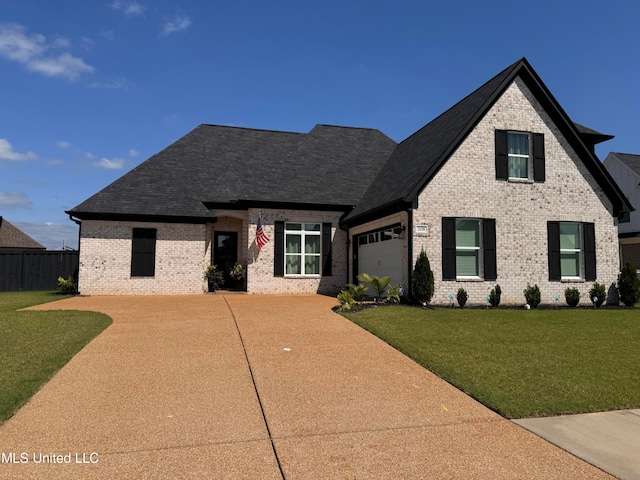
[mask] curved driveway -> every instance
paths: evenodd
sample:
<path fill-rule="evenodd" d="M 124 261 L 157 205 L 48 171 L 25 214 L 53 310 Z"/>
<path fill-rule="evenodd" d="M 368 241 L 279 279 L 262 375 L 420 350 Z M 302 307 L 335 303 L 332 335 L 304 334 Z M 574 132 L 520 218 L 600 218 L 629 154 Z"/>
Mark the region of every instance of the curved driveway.
<path fill-rule="evenodd" d="M 113 317 L 113 324 L 88 345 L 0 429 L 0 478 L 244 478 L 267 479 L 408 478 L 525 479 L 612 478 L 608 475 L 495 414 L 362 329 L 330 311 L 336 300 L 318 295 L 274 296 L 216 294 L 199 296 L 143 297 L 78 297 L 36 307 L 40 309 L 68 309 L 101 311 Z M 42 458 L 57 460 L 61 463 L 34 463 Z"/>

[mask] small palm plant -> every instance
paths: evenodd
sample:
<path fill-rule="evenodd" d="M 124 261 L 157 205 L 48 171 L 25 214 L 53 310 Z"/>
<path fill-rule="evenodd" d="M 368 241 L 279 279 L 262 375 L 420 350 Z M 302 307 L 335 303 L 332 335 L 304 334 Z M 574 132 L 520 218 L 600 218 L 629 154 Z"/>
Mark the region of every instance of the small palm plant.
<path fill-rule="evenodd" d="M 375 292 L 376 302 L 379 302 L 386 297 L 384 294 L 391 282 L 391 277 L 387 276 L 384 277 L 372 276 L 366 273 L 362 273 L 357 277 L 359 281 L 363 282 L 370 285 L 373 291 Z"/>

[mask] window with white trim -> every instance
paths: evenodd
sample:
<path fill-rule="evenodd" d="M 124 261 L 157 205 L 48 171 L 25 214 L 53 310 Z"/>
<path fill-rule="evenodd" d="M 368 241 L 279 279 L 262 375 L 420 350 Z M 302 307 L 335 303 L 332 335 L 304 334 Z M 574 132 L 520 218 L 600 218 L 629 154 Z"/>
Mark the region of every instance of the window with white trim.
<path fill-rule="evenodd" d="M 481 268 L 482 262 L 481 256 L 482 252 L 481 233 L 481 220 L 477 219 L 458 218 L 455 222 L 456 267 L 456 276 L 459 278 L 474 278 L 482 276 Z"/>
<path fill-rule="evenodd" d="M 583 278 L 582 267 L 583 263 L 582 234 L 582 225 L 579 223 L 559 222 L 560 242 L 560 268 L 561 278 L 565 279 L 576 279 Z"/>
<path fill-rule="evenodd" d="M 285 275 L 290 276 L 315 276 L 320 275 L 321 253 L 321 225 L 318 223 L 285 223 Z"/>
<path fill-rule="evenodd" d="M 531 174 L 530 143 L 530 133 L 514 132 L 509 131 L 507 135 L 508 151 L 508 177 L 511 179 L 527 179 L 531 178 Z"/>

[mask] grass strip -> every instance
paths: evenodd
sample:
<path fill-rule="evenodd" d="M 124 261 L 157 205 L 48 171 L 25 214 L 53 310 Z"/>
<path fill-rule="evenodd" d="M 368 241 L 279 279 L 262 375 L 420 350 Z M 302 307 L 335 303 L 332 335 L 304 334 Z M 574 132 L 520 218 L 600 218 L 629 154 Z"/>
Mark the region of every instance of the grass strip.
<path fill-rule="evenodd" d="M 27 307 L 62 299 L 66 297 L 46 292 L 2 292 L 0 296 L 0 386 L 0 424 L 9 418 L 60 369 L 79 351 L 111 323 L 111 318 L 101 313 L 73 311 L 16 311 Z"/>
<path fill-rule="evenodd" d="M 429 310 L 403 306 L 384 306 L 343 315 L 369 331 L 493 410 L 508 418 L 517 418 L 591 412 L 640 407 L 640 313 L 637 309 L 619 310 L 569 310 L 448 309 L 444 308 Z"/>

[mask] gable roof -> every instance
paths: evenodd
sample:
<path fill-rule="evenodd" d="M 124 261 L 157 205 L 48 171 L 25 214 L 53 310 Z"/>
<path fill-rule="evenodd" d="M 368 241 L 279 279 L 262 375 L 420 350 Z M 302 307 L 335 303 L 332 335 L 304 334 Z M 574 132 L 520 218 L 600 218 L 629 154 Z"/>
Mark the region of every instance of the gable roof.
<path fill-rule="evenodd" d="M 640 177 L 640 155 L 636 154 L 628 154 L 616 152 L 611 152 L 610 155 L 613 155 L 630 168 L 635 173 Z"/>
<path fill-rule="evenodd" d="M 13 225 L 1 216 L 0 217 L 0 250 L 4 249 L 19 250 L 44 250 L 47 248 Z"/>
<path fill-rule="evenodd" d="M 614 205 L 614 214 L 633 209 L 624 195 L 592 151 L 593 145 L 588 146 L 581 135 L 590 136 L 592 143 L 598 143 L 605 135 L 572 122 L 524 57 L 504 70 L 445 112 L 416 132 L 398 145 L 355 209 L 345 217 L 344 224 L 355 225 L 392 212 L 409 208 L 416 203 L 419 194 L 456 149 L 513 81 L 518 77 L 522 79 L 567 139 Z"/>
<path fill-rule="evenodd" d="M 307 134 L 210 125 L 201 125 L 67 213 L 81 219 L 150 216 L 178 221 L 211 221 L 213 216 L 208 207 L 245 208 L 252 205 L 278 205 L 309 206 L 346 211 L 355 206 L 379 169 L 396 146 L 395 142 L 378 130 L 324 125 L 317 125 Z"/>

